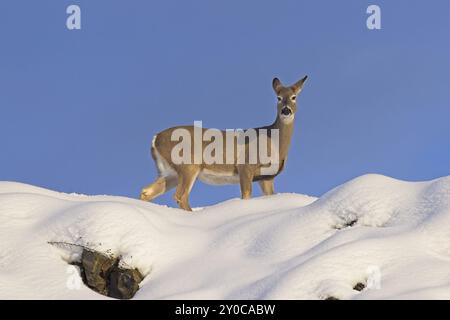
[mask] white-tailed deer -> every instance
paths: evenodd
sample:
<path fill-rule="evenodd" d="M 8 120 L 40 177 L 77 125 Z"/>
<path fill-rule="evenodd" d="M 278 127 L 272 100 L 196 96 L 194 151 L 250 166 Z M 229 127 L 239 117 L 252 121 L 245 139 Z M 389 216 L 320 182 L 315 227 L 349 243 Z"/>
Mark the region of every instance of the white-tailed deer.
<path fill-rule="evenodd" d="M 274 179 L 284 168 L 293 131 L 294 119 L 297 108 L 296 100 L 308 76 L 306 76 L 291 86 L 284 87 L 278 78 L 274 78 L 272 85 L 277 97 L 277 117 L 272 125 L 240 131 L 241 135 L 237 134 L 229 135 L 230 131 L 200 128 L 193 126 L 180 126 L 167 129 L 154 136 L 151 149 L 152 155 L 158 169 L 158 178 L 151 184 L 143 189 L 140 196 L 141 200 L 149 201 L 175 187 L 176 189 L 174 197 L 180 208 L 191 211 L 189 203 L 189 195 L 196 178 L 208 184 L 240 184 L 242 200 L 250 198 L 252 193 L 252 182 L 258 181 L 263 193 L 268 196 L 274 193 Z M 261 153 L 261 149 L 270 150 L 271 161 L 267 161 Z M 184 147 L 180 148 L 180 137 L 184 137 Z M 255 155 L 255 150 L 253 146 L 258 146 L 260 152 Z M 252 130 L 256 135 L 248 134 Z M 270 167 L 276 170 L 266 170 Z M 209 156 L 212 160 L 201 155 Z"/>

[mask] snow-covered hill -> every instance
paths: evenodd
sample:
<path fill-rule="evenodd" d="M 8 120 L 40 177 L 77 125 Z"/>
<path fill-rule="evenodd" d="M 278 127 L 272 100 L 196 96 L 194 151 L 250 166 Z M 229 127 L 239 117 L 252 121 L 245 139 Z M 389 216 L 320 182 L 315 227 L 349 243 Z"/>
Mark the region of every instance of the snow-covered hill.
<path fill-rule="evenodd" d="M 331 296 L 341 299 L 416 298 L 431 298 L 450 299 L 450 176 L 427 182 L 405 182 L 378 175 L 364 175 L 340 186 L 318 199 L 298 194 L 282 194 L 243 201 L 235 199 L 190 213 L 180 210 L 122 197 L 69 195 L 13 182 L 0 182 L 0 298 L 87 299 L 107 299 L 82 285 L 74 285 L 80 279 L 68 262 L 77 258 L 79 248 L 52 246 L 49 241 L 74 243 L 122 256 L 124 265 L 138 268 L 146 277 L 134 299 L 324 299 Z M 353 289 L 358 282 L 366 286 L 362 292 Z"/>

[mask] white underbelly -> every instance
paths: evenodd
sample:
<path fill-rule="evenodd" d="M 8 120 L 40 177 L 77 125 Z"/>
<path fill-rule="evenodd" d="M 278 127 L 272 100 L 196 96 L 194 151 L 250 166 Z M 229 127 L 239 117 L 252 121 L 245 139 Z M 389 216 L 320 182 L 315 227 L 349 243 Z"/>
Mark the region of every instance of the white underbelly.
<path fill-rule="evenodd" d="M 215 172 L 208 170 L 204 170 L 199 174 L 198 179 L 207 184 L 214 185 L 236 184 L 240 183 L 239 182 L 239 177 L 238 175 L 233 173 L 219 172 Z"/>

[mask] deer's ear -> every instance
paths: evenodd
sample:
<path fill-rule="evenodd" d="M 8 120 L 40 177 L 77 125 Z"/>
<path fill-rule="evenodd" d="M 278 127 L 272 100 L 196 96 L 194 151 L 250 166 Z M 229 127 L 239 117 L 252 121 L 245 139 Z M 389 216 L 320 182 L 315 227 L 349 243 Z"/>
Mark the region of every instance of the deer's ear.
<path fill-rule="evenodd" d="M 274 78 L 272 82 L 272 85 L 275 92 L 278 93 L 279 91 L 282 87 L 281 81 L 277 78 Z"/>
<path fill-rule="evenodd" d="M 303 87 L 306 80 L 307 80 L 308 76 L 305 76 L 305 77 L 295 83 L 292 87 L 292 88 L 296 93 L 300 92 Z"/>

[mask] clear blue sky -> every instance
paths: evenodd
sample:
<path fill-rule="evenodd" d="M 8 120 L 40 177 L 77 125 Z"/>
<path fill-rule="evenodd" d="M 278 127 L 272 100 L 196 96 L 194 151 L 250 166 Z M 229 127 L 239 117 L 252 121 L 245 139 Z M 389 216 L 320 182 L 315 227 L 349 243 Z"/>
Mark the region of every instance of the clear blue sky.
<path fill-rule="evenodd" d="M 276 179 L 276 191 L 320 195 L 337 185 L 364 173 L 379 173 L 407 180 L 424 180 L 450 174 L 450 3 L 446 1 L 366 1 L 362 0 L 330 1 L 224 1 L 65 0 L 1 0 L 0 6 L 0 179 L 24 182 L 60 191 L 90 194 L 110 194 L 137 197 L 141 188 L 155 178 L 156 172 L 149 150 L 152 136 L 166 127 L 202 120 L 204 126 L 223 128 L 247 128 L 271 123 L 275 116 L 276 98 L 271 88 L 271 79 L 277 75 L 284 83 L 292 83 L 307 74 L 310 78 L 300 98 L 294 138 L 285 172 Z M 200 206 L 239 196 L 239 186 L 213 187 L 197 182 L 191 196 L 192 206 Z M 382 30 L 371 31 L 366 28 L 366 9 L 369 4 L 378 4 L 382 10 Z M 82 31 L 66 30 L 66 6 L 78 4 L 82 11 Z M 156 202 L 174 205 L 170 195 L 161 198 Z"/>

